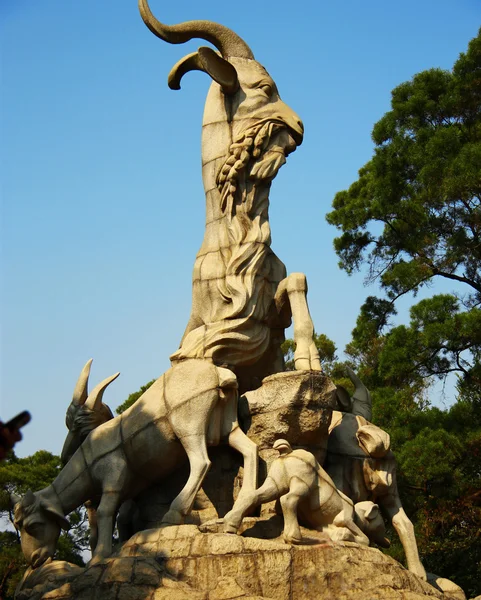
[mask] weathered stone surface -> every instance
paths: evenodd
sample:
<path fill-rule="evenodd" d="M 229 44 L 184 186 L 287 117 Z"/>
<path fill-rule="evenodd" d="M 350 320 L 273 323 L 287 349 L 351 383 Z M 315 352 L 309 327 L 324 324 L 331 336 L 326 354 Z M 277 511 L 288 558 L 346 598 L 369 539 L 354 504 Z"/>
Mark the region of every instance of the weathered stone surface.
<path fill-rule="evenodd" d="M 427 573 L 427 581 L 437 589 L 441 591 L 450 595 L 453 599 L 460 600 L 466 600 L 466 596 L 464 592 L 460 587 L 450 580 L 438 576 L 437 574 Z"/>
<path fill-rule="evenodd" d="M 25 600 L 232 600 L 239 598 L 255 600 L 417 600 L 425 599 L 458 600 L 459 595 L 439 591 L 402 567 L 399 563 L 375 549 L 351 543 L 321 543 L 299 546 L 284 543 L 279 539 L 265 540 L 249 537 L 249 529 L 241 536 L 216 533 L 202 533 L 194 526 L 168 526 L 157 530 L 157 541 L 145 541 L 154 539 L 154 532 L 139 534 L 122 547 L 118 555 L 77 573 L 76 577 L 66 582 L 60 578 L 53 590 L 51 580 L 42 586 L 37 577 L 35 588 L 25 588 L 18 598 Z M 132 556 L 132 549 L 137 550 L 137 556 Z"/>
<path fill-rule="evenodd" d="M 318 461 L 322 464 L 327 446 L 328 432 L 332 411 L 336 404 L 336 388 L 331 379 L 322 373 L 313 371 L 290 371 L 273 375 L 264 379 L 261 387 L 242 396 L 239 401 L 239 416 L 241 425 L 253 441 L 258 445 L 261 455 L 263 451 L 272 452 L 272 446 L 277 439 L 282 438 L 287 439 L 293 447 L 306 447 L 315 454 Z"/>
<path fill-rule="evenodd" d="M 24 600 L 31 597 L 31 590 L 36 590 L 34 594 L 45 594 L 58 589 L 62 587 L 64 593 L 67 588 L 63 587 L 64 582 L 75 582 L 79 576 L 84 574 L 82 568 L 64 561 L 52 561 L 44 564 L 40 567 L 36 569 L 28 568 L 18 586 L 16 592 L 16 598 L 19 600 Z"/>

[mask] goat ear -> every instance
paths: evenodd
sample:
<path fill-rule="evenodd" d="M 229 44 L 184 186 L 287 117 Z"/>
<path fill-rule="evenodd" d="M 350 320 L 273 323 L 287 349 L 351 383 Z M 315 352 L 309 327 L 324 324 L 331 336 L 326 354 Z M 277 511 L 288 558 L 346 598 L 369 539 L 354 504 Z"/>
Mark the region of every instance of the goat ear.
<path fill-rule="evenodd" d="M 93 359 L 89 359 L 83 368 L 77 381 L 73 394 L 71 403 L 75 406 L 80 406 L 84 404 L 87 398 L 88 394 L 88 383 L 90 372 L 91 366 Z"/>
<path fill-rule="evenodd" d="M 22 500 L 22 504 L 25 506 L 28 506 L 34 503 L 35 503 L 36 499 L 34 493 L 30 490 L 28 490 L 24 496 Z"/>
<path fill-rule="evenodd" d="M 376 518 L 379 514 L 379 507 L 378 505 L 373 503 L 366 511 L 365 514 L 365 518 L 369 520 L 372 520 Z"/>
<path fill-rule="evenodd" d="M 42 500 L 41 504 L 42 508 L 51 516 L 55 519 L 60 527 L 65 530 L 70 530 L 71 526 L 69 522 L 66 518 L 58 509 Z"/>
<path fill-rule="evenodd" d="M 21 497 L 13 493 L 11 493 L 10 496 L 10 500 L 11 506 L 12 508 L 21 501 Z"/>
<path fill-rule="evenodd" d="M 200 47 L 198 52 L 201 62 L 205 70 L 221 87 L 224 93 L 228 95 L 235 93 L 239 86 L 237 72 L 233 65 L 223 58 L 221 57 L 209 47 Z"/>
<path fill-rule="evenodd" d="M 109 377 L 104 380 L 94 388 L 90 394 L 85 402 L 84 407 L 90 410 L 95 411 L 99 410 L 101 405 L 103 394 L 107 386 L 121 374 L 118 371 L 117 373 Z"/>
<path fill-rule="evenodd" d="M 211 49 L 207 47 L 201 47 L 198 51 L 190 54 L 181 59 L 171 70 L 168 77 L 168 84 L 171 89 L 175 90 L 179 90 L 182 77 L 188 72 L 195 70 L 203 71 L 210 75 L 212 79 L 218 83 L 225 94 L 232 94 L 239 88 L 237 73 L 233 65 L 221 57 Z"/>

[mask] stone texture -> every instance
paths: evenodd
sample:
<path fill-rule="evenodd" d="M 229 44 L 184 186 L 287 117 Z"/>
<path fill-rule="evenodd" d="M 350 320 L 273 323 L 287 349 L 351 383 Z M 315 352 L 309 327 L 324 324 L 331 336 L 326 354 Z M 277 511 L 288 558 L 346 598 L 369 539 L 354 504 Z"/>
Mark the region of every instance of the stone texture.
<path fill-rule="evenodd" d="M 443 578 L 431 573 L 427 573 L 427 581 L 437 589 L 441 591 L 450 595 L 453 599 L 460 600 L 466 600 L 466 596 L 464 592 L 460 587 L 450 580 Z"/>
<path fill-rule="evenodd" d="M 67 582 L 59 578 L 55 590 L 47 589 L 36 581 L 36 588 L 27 587 L 16 598 L 23 600 L 233 600 L 239 598 L 243 600 L 364 600 L 416 600 L 427 599 L 458 600 L 459 596 L 443 593 L 406 570 L 397 562 L 377 550 L 351 543 L 296 546 L 284 543 L 280 539 L 266 540 L 248 537 L 249 529 L 241 536 L 199 532 L 195 526 L 167 526 L 157 531 L 157 542 L 145 541 L 146 537 L 139 534 L 122 547 L 116 556 L 79 572 Z M 133 547 L 139 551 L 135 557 L 130 554 Z"/>
<path fill-rule="evenodd" d="M 310 371 L 290 371 L 273 375 L 264 379 L 258 389 L 246 393 L 239 399 L 239 417 L 241 425 L 251 439 L 257 444 L 261 457 L 263 451 L 268 451 L 270 455 L 276 456 L 271 447 L 278 438 L 286 438 L 294 448 L 307 447 L 315 454 L 318 461 L 322 464 L 327 448 L 328 432 L 332 411 L 336 403 L 336 388 L 331 379 L 322 373 Z"/>

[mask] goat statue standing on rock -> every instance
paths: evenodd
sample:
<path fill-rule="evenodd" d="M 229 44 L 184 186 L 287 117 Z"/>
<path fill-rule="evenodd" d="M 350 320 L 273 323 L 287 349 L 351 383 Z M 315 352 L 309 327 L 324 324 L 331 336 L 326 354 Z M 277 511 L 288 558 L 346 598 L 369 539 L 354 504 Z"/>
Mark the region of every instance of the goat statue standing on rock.
<path fill-rule="evenodd" d="M 258 490 L 245 494 L 243 498 L 224 518 L 226 531 L 236 532 L 241 524 L 242 519 L 248 511 L 262 503 L 279 500 L 284 518 L 284 538 L 286 542 L 299 544 L 303 542 L 298 520 L 298 510 L 306 524 L 316 530 L 325 532 L 334 540 L 352 541 L 367 546 L 371 540 L 384 547 L 389 546 L 389 542 L 384 536 L 384 524 L 377 505 L 371 502 L 362 502 L 355 506 L 351 500 L 336 488 L 335 484 L 310 452 L 300 449 L 293 450 L 286 440 L 278 439 L 272 447 L 279 452 L 280 456 L 272 462 L 265 482 Z"/>
<path fill-rule="evenodd" d="M 218 48 L 220 55 L 206 46 L 180 60 L 171 70 L 168 81 L 171 89 L 179 89 L 183 75 L 192 70 L 204 70 L 213 80 L 205 105 L 202 139 L 202 166 L 206 203 L 206 225 L 204 239 L 194 264 L 192 311 L 180 347 L 171 357 L 173 363 L 189 358 L 206 358 L 233 369 L 239 379 L 240 393 L 259 386 L 263 377 L 283 371 L 283 358 L 280 345 L 293 316 L 296 345 L 295 364 L 297 370 L 321 370 L 318 352 L 313 340 L 313 326 L 306 301 L 307 285 L 304 274 L 294 273 L 287 277 L 285 266 L 270 248 L 271 238 L 268 214 L 270 186 L 279 169 L 303 139 L 303 125 L 296 113 L 281 100 L 276 85 L 262 65 L 255 61 L 252 51 L 242 39 L 226 27 L 207 21 L 191 21 L 172 26 L 161 23 L 153 16 L 146 0 L 139 0 L 140 12 L 148 28 L 162 40 L 174 44 L 183 43 L 195 38 L 205 39 Z"/>

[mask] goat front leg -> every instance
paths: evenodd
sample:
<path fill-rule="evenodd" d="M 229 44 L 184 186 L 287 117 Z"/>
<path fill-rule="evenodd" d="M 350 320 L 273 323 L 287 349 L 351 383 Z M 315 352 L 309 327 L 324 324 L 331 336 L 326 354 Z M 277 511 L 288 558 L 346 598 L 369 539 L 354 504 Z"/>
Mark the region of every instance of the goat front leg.
<path fill-rule="evenodd" d="M 240 496 L 247 491 L 251 492 L 257 488 L 258 474 L 258 449 L 256 444 L 243 432 L 238 423 L 237 417 L 238 409 L 238 390 L 233 388 L 224 390 L 225 398 L 224 396 L 225 406 L 222 416 L 221 431 L 221 436 L 224 440 L 226 436 L 229 446 L 241 453 L 244 460 L 244 470 L 243 479 Z"/>
<path fill-rule="evenodd" d="M 89 499 L 85 504 L 89 526 L 90 531 L 89 534 L 89 542 L 90 548 L 92 553 L 94 553 L 98 540 L 98 532 L 97 513 L 97 509 L 94 503 Z"/>
<path fill-rule="evenodd" d="M 264 503 L 278 499 L 280 495 L 279 489 L 274 480 L 268 476 L 263 485 L 257 491 L 247 491 L 241 496 L 240 494 L 236 501 L 232 510 L 227 513 L 224 517 L 224 531 L 227 533 L 236 533 L 245 515 L 252 509 Z"/>
<path fill-rule="evenodd" d="M 117 491 L 105 491 L 104 489 L 100 503 L 96 512 L 97 521 L 98 539 L 90 563 L 92 565 L 111 555 L 112 551 L 112 540 L 115 517 L 120 503 L 120 493 Z"/>
<path fill-rule="evenodd" d="M 297 477 L 293 477 L 289 483 L 289 492 L 280 498 L 280 502 L 284 519 L 284 530 L 283 534 L 284 540 L 288 543 L 299 544 L 303 541 L 298 521 L 297 513 L 299 501 L 309 495 L 309 486 Z"/>
<path fill-rule="evenodd" d="M 294 338 L 296 345 L 296 349 L 294 353 L 294 361 L 296 370 L 311 370 L 322 371 L 318 350 L 314 342 L 314 328 L 307 302 L 307 281 L 305 275 L 301 273 L 293 273 L 281 281 L 276 292 L 275 303 L 279 313 L 287 295 L 291 310 L 294 326 Z"/>
<path fill-rule="evenodd" d="M 390 494 L 386 496 L 380 496 L 377 500 L 388 516 L 390 518 L 402 544 L 406 558 L 409 572 L 410 571 L 425 581 L 427 580 L 426 572 L 420 560 L 413 525 L 403 509 L 401 502 L 397 494 Z"/>

